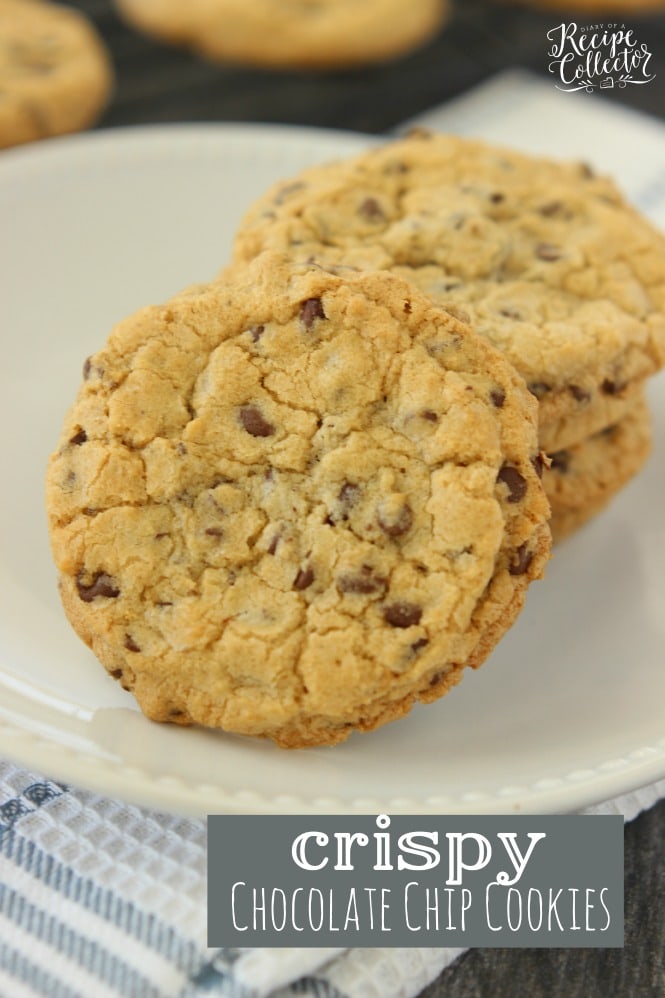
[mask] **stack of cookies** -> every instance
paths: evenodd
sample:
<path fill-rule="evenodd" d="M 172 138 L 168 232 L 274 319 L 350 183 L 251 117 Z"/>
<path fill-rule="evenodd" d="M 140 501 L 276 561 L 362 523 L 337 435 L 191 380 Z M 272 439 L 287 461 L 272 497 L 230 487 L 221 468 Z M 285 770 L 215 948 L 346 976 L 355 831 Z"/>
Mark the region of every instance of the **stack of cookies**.
<path fill-rule="evenodd" d="M 479 666 L 518 616 L 530 581 L 541 577 L 551 546 L 549 495 L 558 537 L 590 517 L 638 469 L 648 452 L 649 424 L 643 384 L 665 359 L 665 241 L 625 203 L 613 185 L 584 167 L 556 165 L 459 139 L 417 135 L 279 184 L 250 210 L 237 237 L 235 262 L 215 280 L 137 314 L 116 327 L 104 349 L 86 361 L 82 386 L 49 466 L 46 502 L 64 609 L 76 631 L 152 719 L 269 737 L 282 746 L 330 745 L 404 715 L 415 701 L 434 701 L 458 682 L 465 668 Z"/>
<path fill-rule="evenodd" d="M 642 466 L 650 449 L 650 419 L 644 396 L 645 380 L 665 362 L 665 240 L 626 202 L 610 179 L 595 176 L 589 166 L 536 159 L 475 141 L 422 132 L 341 163 L 313 168 L 273 188 L 250 209 L 236 238 L 235 259 L 248 260 L 267 247 L 287 252 L 296 259 L 390 271 L 403 277 L 453 314 L 466 321 L 504 353 L 539 401 L 539 443 L 544 456 L 544 482 L 552 507 L 552 531 L 559 540 L 595 514 Z"/>

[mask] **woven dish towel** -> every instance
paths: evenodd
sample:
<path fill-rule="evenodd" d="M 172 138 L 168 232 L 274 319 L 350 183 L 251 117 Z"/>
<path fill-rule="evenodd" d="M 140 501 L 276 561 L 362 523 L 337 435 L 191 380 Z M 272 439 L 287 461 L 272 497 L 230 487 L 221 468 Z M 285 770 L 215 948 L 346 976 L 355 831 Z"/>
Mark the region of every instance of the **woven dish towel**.
<path fill-rule="evenodd" d="M 6 998 L 94 996 L 98 998 L 190 998 L 215 995 L 245 998 L 312 996 L 319 998 L 412 998 L 464 950 L 456 949 L 209 949 L 206 945 L 206 822 L 161 814 L 71 788 L 23 770 L 8 762 L 0 762 L 0 995 Z M 665 780 L 584 812 L 623 814 L 627 822 L 665 796 Z"/>

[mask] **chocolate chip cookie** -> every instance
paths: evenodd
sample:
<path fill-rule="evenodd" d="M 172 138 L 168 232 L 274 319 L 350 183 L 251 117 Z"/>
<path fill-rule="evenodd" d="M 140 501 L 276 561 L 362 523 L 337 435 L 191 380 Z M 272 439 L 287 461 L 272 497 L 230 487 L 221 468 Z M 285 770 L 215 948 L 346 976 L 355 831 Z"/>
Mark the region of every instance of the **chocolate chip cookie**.
<path fill-rule="evenodd" d="M 433 701 L 457 682 L 465 666 L 478 666 L 518 614 L 529 582 L 541 574 L 550 549 L 549 508 L 540 479 L 535 400 L 503 356 L 459 319 L 392 274 L 332 272 L 268 253 L 249 266 L 230 268 L 221 281 L 189 290 L 158 307 L 146 308 L 117 326 L 104 348 L 85 363 L 84 380 L 48 469 L 47 500 L 52 545 L 66 614 L 112 676 L 134 692 L 144 712 L 155 720 L 199 724 L 272 739 L 284 746 L 331 744 L 405 714 L 416 700 Z"/>
<path fill-rule="evenodd" d="M 0 0 L 0 149 L 55 135 L 81 130 L 93 123 L 104 107 L 111 92 L 113 77 L 110 60 L 105 47 L 87 19 L 75 10 L 38 0 Z"/>
<path fill-rule="evenodd" d="M 423 0 L 407 6 L 402 0 L 254 0 L 188 0 L 115 0 L 120 13 L 134 26 L 147 33 L 172 42 L 186 44 L 210 58 L 277 68 L 339 68 L 391 59 L 405 54 L 423 43 L 438 30 L 448 14 L 448 0 Z"/>
<path fill-rule="evenodd" d="M 538 159 L 467 139 L 421 132 L 342 162 L 313 168 L 275 186 L 249 210 L 236 238 L 235 259 L 250 259 L 265 247 L 287 251 L 296 259 L 335 262 L 362 269 L 387 269 L 405 278 L 464 319 L 506 354 L 540 402 L 540 445 L 547 451 L 563 449 L 623 417 L 644 379 L 665 363 L 665 239 L 625 201 L 612 182 L 585 166 Z"/>
<path fill-rule="evenodd" d="M 642 468 L 651 451 L 651 418 L 645 397 L 642 393 L 630 412 L 619 422 L 603 429 L 578 445 L 553 453 L 544 472 L 543 481 L 552 509 L 552 531 L 556 542 L 563 539 L 607 506 L 610 501 Z"/>

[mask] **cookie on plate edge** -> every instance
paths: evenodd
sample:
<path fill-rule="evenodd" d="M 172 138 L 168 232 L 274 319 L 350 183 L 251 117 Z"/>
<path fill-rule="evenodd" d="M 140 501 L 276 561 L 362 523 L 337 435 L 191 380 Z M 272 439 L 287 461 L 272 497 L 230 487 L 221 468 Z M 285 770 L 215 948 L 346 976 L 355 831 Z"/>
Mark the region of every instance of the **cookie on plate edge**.
<path fill-rule="evenodd" d="M 190 289 L 160 306 L 146 308 L 118 325 L 103 348 L 85 363 L 83 384 L 48 468 L 47 503 L 51 538 L 64 607 L 72 625 L 114 678 L 130 689 L 149 718 L 272 738 L 282 746 L 330 745 L 401 716 L 418 700 L 433 701 L 456 684 L 466 666 L 479 666 L 517 616 L 530 581 L 541 576 L 550 551 L 549 509 L 540 478 L 536 402 L 506 359 L 465 324 L 400 279 L 388 273 L 336 273 L 268 252 L 248 266 L 231 267 L 220 281 Z"/>

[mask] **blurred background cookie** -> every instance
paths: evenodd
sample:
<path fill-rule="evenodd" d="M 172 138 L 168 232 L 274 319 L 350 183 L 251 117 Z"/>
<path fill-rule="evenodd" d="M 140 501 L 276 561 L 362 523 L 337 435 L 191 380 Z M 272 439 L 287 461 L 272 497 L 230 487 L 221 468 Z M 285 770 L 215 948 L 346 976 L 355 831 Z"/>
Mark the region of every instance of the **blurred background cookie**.
<path fill-rule="evenodd" d="M 0 0 L 0 149 L 50 136 L 82 130 L 94 122 L 104 107 L 111 93 L 113 78 L 110 59 L 104 45 L 92 25 L 78 11 L 38 0 Z"/>
<path fill-rule="evenodd" d="M 448 0 L 417 0 L 416 4 L 401 0 L 252 0 L 191 0 L 187 3 L 176 0 L 115 0 L 117 8 L 129 23 L 146 33 L 173 43 L 185 44 L 213 59 L 276 68 L 335 68 L 383 61 L 403 55 L 427 41 L 443 23 L 448 11 Z"/>

